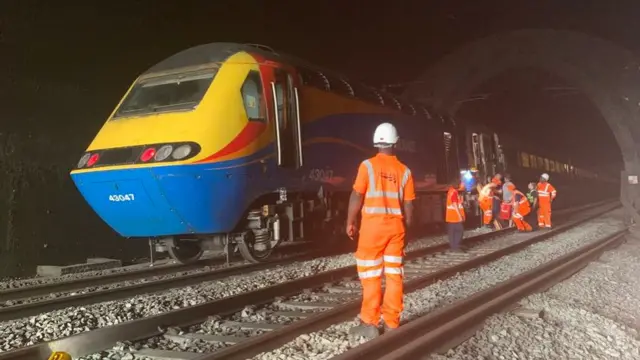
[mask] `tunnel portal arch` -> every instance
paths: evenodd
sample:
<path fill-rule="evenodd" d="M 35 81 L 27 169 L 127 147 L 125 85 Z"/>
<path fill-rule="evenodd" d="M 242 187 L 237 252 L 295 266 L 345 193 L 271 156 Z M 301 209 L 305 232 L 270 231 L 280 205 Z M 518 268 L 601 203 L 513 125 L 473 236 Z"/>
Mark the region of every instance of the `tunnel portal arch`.
<path fill-rule="evenodd" d="M 463 46 L 431 66 L 406 90 L 406 94 L 429 103 L 438 110 L 453 116 L 462 105 L 459 100 L 465 99 L 477 87 L 491 78 L 509 70 L 525 67 L 543 69 L 560 77 L 582 89 L 602 114 L 612 131 L 621 151 L 627 174 L 640 175 L 640 158 L 639 154 L 640 136 L 640 62 L 635 54 L 611 42 L 572 31 L 528 29 L 494 35 Z M 621 198 L 629 215 L 640 221 L 640 192 L 635 187 L 621 188 Z"/>

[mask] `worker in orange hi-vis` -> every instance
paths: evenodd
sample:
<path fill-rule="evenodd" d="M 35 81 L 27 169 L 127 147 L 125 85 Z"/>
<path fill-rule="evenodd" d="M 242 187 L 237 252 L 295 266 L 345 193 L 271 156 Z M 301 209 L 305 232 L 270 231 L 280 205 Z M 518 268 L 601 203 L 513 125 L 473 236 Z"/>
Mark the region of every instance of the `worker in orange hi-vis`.
<path fill-rule="evenodd" d="M 493 206 L 494 190 L 498 187 L 497 183 L 492 181 L 483 186 L 479 193 L 479 197 L 478 199 L 480 208 L 483 212 L 483 225 L 490 226 L 494 217 L 493 214 Z"/>
<path fill-rule="evenodd" d="M 507 186 L 507 190 L 512 193 L 512 200 L 513 208 L 512 219 L 516 227 L 519 232 L 528 232 L 532 231 L 532 227 L 524 218 L 530 213 L 531 209 L 527 196 L 517 189 L 513 183 L 509 183 Z"/>
<path fill-rule="evenodd" d="M 363 336 L 370 339 L 380 335 L 379 323 L 381 311 L 385 330 L 396 329 L 400 323 L 400 314 L 403 309 L 403 260 L 406 229 L 411 226 L 413 215 L 413 201 L 415 197 L 414 183 L 410 170 L 394 156 L 394 148 L 398 140 L 397 129 L 391 123 L 383 123 L 376 128 L 373 139 L 374 146 L 379 149 L 377 155 L 362 162 L 359 168 L 349 203 L 346 231 L 349 238 L 354 239 L 356 234 L 356 220 L 359 210 L 362 215 L 357 249 L 355 255 L 358 273 L 363 289 L 363 297 L 360 315 L 360 324 L 350 330 L 350 334 Z M 383 269 L 386 280 L 386 287 L 381 309 L 382 288 L 381 279 Z"/>
<path fill-rule="evenodd" d="M 463 205 L 463 201 L 455 187 L 459 179 L 455 178 L 450 183 L 446 198 L 446 205 L 445 220 L 447 224 L 447 228 L 450 247 L 453 251 L 460 251 L 459 247 L 464 233 L 465 210 Z"/>
<path fill-rule="evenodd" d="M 538 200 L 539 207 L 538 212 L 538 224 L 540 228 L 551 228 L 552 225 L 551 220 L 551 203 L 555 200 L 557 193 L 555 188 L 548 181 L 550 176 L 546 173 L 543 173 L 537 186 Z"/>

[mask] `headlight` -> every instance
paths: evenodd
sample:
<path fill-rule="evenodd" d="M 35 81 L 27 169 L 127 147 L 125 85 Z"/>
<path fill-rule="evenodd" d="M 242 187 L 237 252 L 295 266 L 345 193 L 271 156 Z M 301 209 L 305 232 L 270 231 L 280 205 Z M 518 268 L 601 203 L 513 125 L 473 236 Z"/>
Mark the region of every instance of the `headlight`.
<path fill-rule="evenodd" d="M 154 157 L 155 161 L 162 161 L 167 159 L 171 154 L 174 148 L 170 145 L 164 145 L 157 151 Z"/>
<path fill-rule="evenodd" d="M 87 163 L 91 155 L 90 153 L 87 153 L 82 156 L 77 165 L 77 168 L 81 168 L 85 166 Z"/>
<path fill-rule="evenodd" d="M 186 144 L 185 144 L 178 147 L 173 151 L 172 156 L 174 159 L 178 160 L 182 159 L 186 157 L 190 154 L 192 150 L 190 145 Z"/>

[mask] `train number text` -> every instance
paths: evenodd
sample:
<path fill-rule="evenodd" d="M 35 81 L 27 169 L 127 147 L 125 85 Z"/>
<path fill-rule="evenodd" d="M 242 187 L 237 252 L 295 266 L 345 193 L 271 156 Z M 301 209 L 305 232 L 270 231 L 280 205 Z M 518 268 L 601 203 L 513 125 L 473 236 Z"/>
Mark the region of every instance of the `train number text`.
<path fill-rule="evenodd" d="M 309 175 L 309 179 L 313 181 L 328 181 L 332 179 L 333 175 L 333 170 L 327 169 L 328 170 L 322 169 L 311 169 Z"/>
<path fill-rule="evenodd" d="M 130 193 L 128 194 L 113 194 L 108 196 L 109 201 L 116 202 L 133 201 L 136 199 L 135 198 L 134 194 Z"/>

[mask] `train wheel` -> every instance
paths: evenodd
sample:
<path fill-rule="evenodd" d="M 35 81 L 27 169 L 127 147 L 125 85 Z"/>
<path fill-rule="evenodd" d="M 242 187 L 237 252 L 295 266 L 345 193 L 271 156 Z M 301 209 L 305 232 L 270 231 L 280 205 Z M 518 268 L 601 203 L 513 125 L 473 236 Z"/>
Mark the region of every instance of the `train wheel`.
<path fill-rule="evenodd" d="M 253 231 L 247 231 L 244 236 L 244 240 L 238 243 L 238 247 L 241 254 L 244 259 L 252 263 L 257 263 L 266 261 L 271 254 L 274 248 L 263 242 L 262 243 L 256 242 L 256 237 Z"/>
<path fill-rule="evenodd" d="M 175 239 L 174 242 L 174 246 L 169 247 L 168 250 L 170 257 L 178 262 L 183 264 L 187 264 L 192 263 L 200 259 L 204 251 L 198 241 L 190 241 Z"/>

